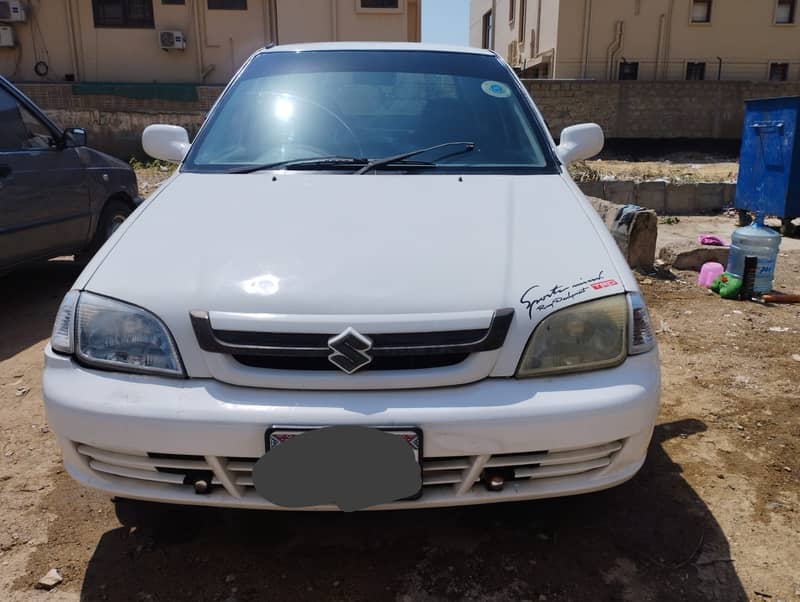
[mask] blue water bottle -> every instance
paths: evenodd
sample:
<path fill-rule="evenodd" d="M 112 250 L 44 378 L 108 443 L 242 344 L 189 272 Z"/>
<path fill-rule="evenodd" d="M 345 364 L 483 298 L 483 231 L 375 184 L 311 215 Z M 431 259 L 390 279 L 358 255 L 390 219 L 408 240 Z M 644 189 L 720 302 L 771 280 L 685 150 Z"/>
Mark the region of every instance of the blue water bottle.
<path fill-rule="evenodd" d="M 727 271 L 739 278 L 743 278 L 745 258 L 749 256 L 757 258 L 757 262 L 754 292 L 758 295 L 771 292 L 772 288 L 775 266 L 781 240 L 781 236 L 777 233 L 764 225 L 764 212 L 758 212 L 754 221 L 751 225 L 739 228 L 733 232 L 728 263 Z"/>

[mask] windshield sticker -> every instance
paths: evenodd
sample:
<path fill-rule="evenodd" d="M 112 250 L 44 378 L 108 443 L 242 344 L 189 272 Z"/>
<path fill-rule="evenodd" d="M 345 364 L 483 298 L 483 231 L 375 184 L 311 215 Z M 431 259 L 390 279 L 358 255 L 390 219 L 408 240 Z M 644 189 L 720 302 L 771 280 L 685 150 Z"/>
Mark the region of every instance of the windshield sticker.
<path fill-rule="evenodd" d="M 481 85 L 482 90 L 489 95 L 498 98 L 506 98 L 511 96 L 511 90 L 507 85 L 496 81 L 484 81 Z"/>
<path fill-rule="evenodd" d="M 528 310 L 529 319 L 532 319 L 533 311 L 545 311 L 582 296 L 592 290 L 600 290 L 616 286 L 620 284 L 615 280 L 604 277 L 604 270 L 601 270 L 597 276 L 586 278 L 570 284 L 558 284 L 549 289 L 541 290 L 541 285 L 534 285 L 527 289 L 519 300 Z"/>

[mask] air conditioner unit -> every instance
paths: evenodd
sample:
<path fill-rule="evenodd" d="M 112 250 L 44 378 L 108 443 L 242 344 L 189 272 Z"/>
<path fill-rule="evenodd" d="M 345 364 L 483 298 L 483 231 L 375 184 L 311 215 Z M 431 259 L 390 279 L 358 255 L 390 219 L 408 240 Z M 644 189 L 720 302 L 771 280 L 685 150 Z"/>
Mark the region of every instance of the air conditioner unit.
<path fill-rule="evenodd" d="M 0 21 L 11 22 L 26 22 L 26 15 L 23 3 L 19 0 L 0 0 Z"/>
<path fill-rule="evenodd" d="M 182 50 L 186 48 L 186 41 L 183 33 L 179 31 L 159 31 L 160 47 L 164 50 L 178 49 Z"/>
<path fill-rule="evenodd" d="M 12 27 L 7 25 L 0 25 L 0 48 L 12 48 L 16 46 L 14 31 Z"/>

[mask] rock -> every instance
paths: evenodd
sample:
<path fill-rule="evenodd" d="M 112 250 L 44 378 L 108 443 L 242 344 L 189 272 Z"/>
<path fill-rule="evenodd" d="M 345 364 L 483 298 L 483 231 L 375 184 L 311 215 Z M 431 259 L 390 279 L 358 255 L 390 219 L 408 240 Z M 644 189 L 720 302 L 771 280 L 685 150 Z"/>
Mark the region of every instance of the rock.
<path fill-rule="evenodd" d="M 690 270 L 699 271 L 703 264 L 709 262 L 715 262 L 727 265 L 729 251 L 728 247 L 703 246 L 690 241 L 666 244 L 659 252 L 659 258 L 676 269 L 681 270 Z"/>
<path fill-rule="evenodd" d="M 63 582 L 63 578 L 55 568 L 49 570 L 47 574 L 38 581 L 35 588 L 40 589 L 50 590 L 58 585 Z"/>
<path fill-rule="evenodd" d="M 792 357 L 793 360 L 797 362 L 800 362 L 800 354 L 793 354 Z"/>
<path fill-rule="evenodd" d="M 590 202 L 610 231 L 621 251 L 632 268 L 651 268 L 654 262 L 656 245 L 658 222 L 656 213 L 651 210 L 643 209 L 637 212 L 629 225 L 616 225 L 615 219 L 622 205 L 592 197 L 587 197 Z"/>
<path fill-rule="evenodd" d="M 26 395 L 30 390 L 30 387 L 22 386 L 18 387 L 17 388 L 16 393 L 16 397 L 22 397 Z"/>

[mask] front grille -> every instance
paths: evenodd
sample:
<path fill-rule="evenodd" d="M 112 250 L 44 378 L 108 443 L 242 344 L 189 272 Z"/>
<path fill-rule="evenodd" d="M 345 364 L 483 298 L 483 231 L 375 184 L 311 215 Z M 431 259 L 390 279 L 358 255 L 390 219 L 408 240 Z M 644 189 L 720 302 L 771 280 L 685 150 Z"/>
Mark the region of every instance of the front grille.
<path fill-rule="evenodd" d="M 448 367 L 464 362 L 471 354 L 496 350 L 503 345 L 514 315 L 514 309 L 501 309 L 494 312 L 487 328 L 422 332 L 374 332 L 356 333 L 362 346 L 349 357 L 349 361 L 361 363 L 362 356 L 371 360 L 362 364 L 364 370 L 379 371 L 415 370 Z M 204 311 L 192 311 L 190 317 L 199 345 L 206 352 L 228 355 L 241 364 L 251 367 L 289 371 L 295 370 L 326 371 L 342 369 L 328 359 L 335 350 L 340 358 L 342 351 L 336 344 L 338 338 L 345 336 L 346 332 L 311 333 L 243 331 L 239 330 L 214 330 L 209 313 Z M 361 367 L 356 365 L 353 372 Z"/>
<path fill-rule="evenodd" d="M 605 468 L 624 444 L 622 440 L 578 449 L 490 455 L 423 458 L 423 500 L 426 491 L 450 486 L 454 496 L 464 495 L 476 488 L 483 488 L 486 475 L 501 470 L 508 480 L 532 482 L 587 473 Z M 76 442 L 76 449 L 87 461 L 93 470 L 117 478 L 136 481 L 157 483 L 192 490 L 194 481 L 202 475 L 210 475 L 214 493 L 240 498 L 253 490 L 252 472 L 257 458 L 240 458 L 212 456 L 151 453 L 135 455 L 129 453 L 102 449 Z"/>
<path fill-rule="evenodd" d="M 435 355 L 380 357 L 376 358 L 370 363 L 359 371 L 381 371 L 414 370 L 446 367 L 459 364 L 468 358 L 470 354 L 448 354 L 446 355 Z M 325 357 L 289 357 L 246 355 L 233 355 L 234 359 L 241 364 L 252 367 L 280 370 L 337 371 L 340 370 Z"/>

